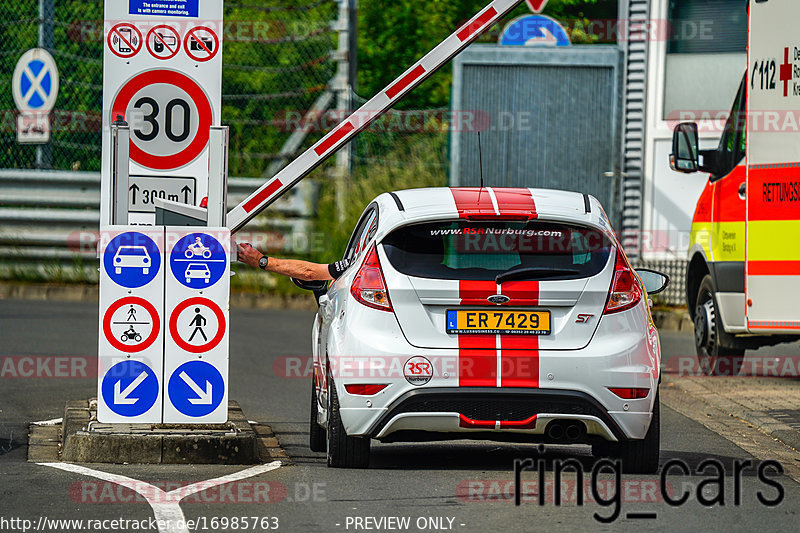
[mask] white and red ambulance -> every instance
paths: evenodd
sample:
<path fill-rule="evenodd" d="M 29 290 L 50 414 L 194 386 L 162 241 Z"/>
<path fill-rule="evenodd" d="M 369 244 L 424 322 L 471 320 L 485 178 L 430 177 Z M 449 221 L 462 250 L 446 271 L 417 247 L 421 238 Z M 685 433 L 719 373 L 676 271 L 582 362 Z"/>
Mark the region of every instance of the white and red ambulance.
<path fill-rule="evenodd" d="M 698 150 L 698 129 L 695 123 L 682 123 L 675 128 L 670 164 L 674 170 L 687 173 L 700 171 L 710 173 L 710 179 L 697 204 L 691 231 L 690 263 L 687 272 L 687 298 L 690 313 L 694 321 L 696 347 L 701 367 L 710 374 L 735 374 L 746 350 L 800 339 L 800 36 L 795 29 L 800 7 L 796 0 L 752 0 L 749 5 L 748 64 L 717 150 Z"/>

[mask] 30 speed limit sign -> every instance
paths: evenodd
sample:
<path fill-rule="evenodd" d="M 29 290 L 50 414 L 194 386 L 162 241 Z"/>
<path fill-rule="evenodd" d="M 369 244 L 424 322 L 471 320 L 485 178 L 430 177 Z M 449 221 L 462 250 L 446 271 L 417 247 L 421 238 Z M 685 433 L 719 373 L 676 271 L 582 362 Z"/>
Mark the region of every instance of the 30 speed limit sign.
<path fill-rule="evenodd" d="M 103 107 L 103 135 L 100 226 L 111 224 L 112 164 L 113 124 L 120 116 L 129 128 L 129 199 L 128 220 L 116 222 L 151 226 L 157 221 L 153 203 L 145 200 L 154 193 L 165 200 L 197 206 L 208 194 L 209 164 L 213 149 L 209 141 L 211 128 L 220 126 L 222 105 L 223 0 L 185 0 L 165 2 L 115 0 L 104 2 Z M 223 201 L 219 198 L 208 198 L 208 202 Z M 187 186 L 189 176 L 192 181 L 191 187 Z"/>
<path fill-rule="evenodd" d="M 163 170 L 180 168 L 194 161 L 205 150 L 209 137 L 209 129 L 213 122 L 213 113 L 209 99 L 203 89 L 191 77 L 173 70 L 159 69 L 144 72 L 128 80 L 116 95 L 112 104 L 111 117 L 124 116 L 131 129 L 130 157 L 132 161 L 148 169 Z"/>

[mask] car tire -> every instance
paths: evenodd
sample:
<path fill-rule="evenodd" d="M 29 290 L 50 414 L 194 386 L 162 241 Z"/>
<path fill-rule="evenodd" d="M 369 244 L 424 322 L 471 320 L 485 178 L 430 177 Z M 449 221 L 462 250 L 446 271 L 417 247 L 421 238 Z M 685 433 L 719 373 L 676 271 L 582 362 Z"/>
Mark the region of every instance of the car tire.
<path fill-rule="evenodd" d="M 660 452 L 660 400 L 657 392 L 650 425 L 644 439 L 638 440 L 630 440 L 619 442 L 609 442 L 605 441 L 593 444 L 592 449 L 594 457 L 607 457 L 619 459 L 622 464 L 623 473 L 630 474 L 652 474 L 658 472 Z"/>
<path fill-rule="evenodd" d="M 314 378 L 312 376 L 311 385 L 310 423 L 309 428 L 309 447 L 312 452 L 326 452 L 326 434 L 324 429 L 319 424 L 317 420 L 318 412 L 318 404 L 316 396 L 316 390 Z"/>
<path fill-rule="evenodd" d="M 143 275 L 148 275 L 149 273 L 149 268 L 144 268 L 143 271 Z"/>
<path fill-rule="evenodd" d="M 351 437 L 346 434 L 340 415 L 338 398 L 333 381 L 329 374 L 328 379 L 328 406 L 327 451 L 327 466 L 334 468 L 365 468 L 369 467 L 370 445 L 370 437 Z"/>
<path fill-rule="evenodd" d="M 701 281 L 698 290 L 694 318 L 695 347 L 700 371 L 707 375 L 733 375 L 734 369 L 739 368 L 745 355 L 745 348 L 728 348 L 721 346 L 722 338 L 729 340 L 728 335 L 723 329 L 714 292 L 713 280 L 710 275 L 706 275 Z"/>

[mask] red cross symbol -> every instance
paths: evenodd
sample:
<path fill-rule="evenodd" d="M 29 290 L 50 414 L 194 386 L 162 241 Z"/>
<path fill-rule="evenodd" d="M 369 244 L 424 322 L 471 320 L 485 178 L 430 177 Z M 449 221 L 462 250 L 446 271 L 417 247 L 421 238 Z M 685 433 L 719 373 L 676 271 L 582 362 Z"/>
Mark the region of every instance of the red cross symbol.
<path fill-rule="evenodd" d="M 785 48 L 785 54 L 784 63 L 780 67 L 780 80 L 784 82 L 784 96 L 788 98 L 788 86 L 789 82 L 793 79 L 793 64 L 789 60 L 789 48 Z"/>

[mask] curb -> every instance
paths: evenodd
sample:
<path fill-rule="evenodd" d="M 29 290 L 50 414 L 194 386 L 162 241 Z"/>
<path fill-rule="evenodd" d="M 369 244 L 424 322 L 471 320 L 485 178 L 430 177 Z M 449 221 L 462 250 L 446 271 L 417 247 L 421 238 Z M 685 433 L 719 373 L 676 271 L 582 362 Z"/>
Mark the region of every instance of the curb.
<path fill-rule="evenodd" d="M 282 449 L 270 427 L 264 424 L 250 424 L 235 401 L 229 402 L 228 423 L 215 425 L 124 424 L 99 424 L 96 419 L 96 399 L 85 401 L 72 401 L 67 403 L 61 425 L 43 426 L 31 425 L 29 435 L 28 462 L 57 462 L 131 464 L 209 464 L 232 465 L 259 464 L 278 460 L 287 461 L 288 457 Z"/>
<path fill-rule="evenodd" d="M 796 451 L 800 453 L 800 432 L 774 418 L 767 412 L 750 409 L 739 403 L 718 395 L 690 378 L 682 378 L 675 376 L 665 376 L 665 380 L 683 393 L 696 399 L 701 400 L 732 417 L 739 418 L 753 427 L 770 436 Z"/>

